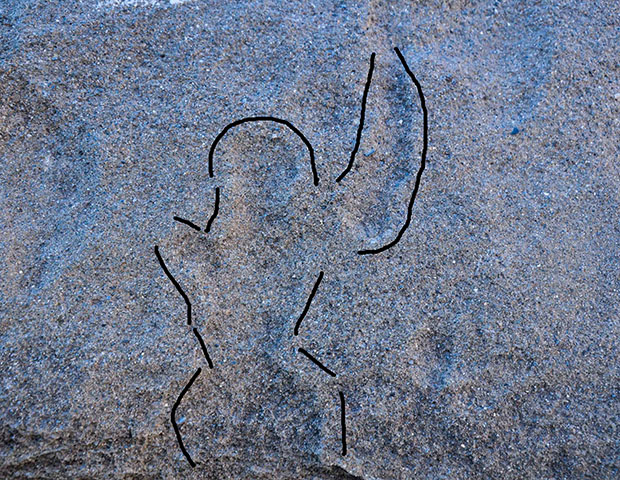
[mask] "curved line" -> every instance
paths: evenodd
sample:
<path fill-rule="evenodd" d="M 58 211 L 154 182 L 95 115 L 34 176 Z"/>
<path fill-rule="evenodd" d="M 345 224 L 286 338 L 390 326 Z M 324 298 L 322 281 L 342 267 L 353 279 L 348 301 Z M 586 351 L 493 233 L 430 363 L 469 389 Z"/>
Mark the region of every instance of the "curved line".
<path fill-rule="evenodd" d="M 349 163 L 345 169 L 336 180 L 336 182 L 340 182 L 349 172 L 353 167 L 355 156 L 358 151 L 360 145 L 362 132 L 364 125 L 366 107 L 367 99 L 372 78 L 374 67 L 375 53 L 373 52 L 370 58 L 370 64 L 365 87 L 362 99 L 362 103 L 360 119 L 358 127 L 356 141 L 350 157 Z"/>
<path fill-rule="evenodd" d="M 220 194 L 220 187 L 216 187 L 215 196 L 214 212 L 213 213 L 209 219 L 206 227 L 205 230 L 207 233 L 210 232 L 211 227 L 213 222 L 217 216 L 219 212 Z"/>
<path fill-rule="evenodd" d="M 408 206 L 407 217 L 403 226 L 400 230 L 396 238 L 391 242 L 377 249 L 358 250 L 358 255 L 376 254 L 380 253 L 392 247 L 398 243 L 409 226 L 411 221 L 413 205 L 418 192 L 422 174 L 426 166 L 426 160 L 428 145 L 428 114 L 424 97 L 421 85 L 415 76 L 409 68 L 404 57 L 396 46 L 394 49 L 407 73 L 415 85 L 420 99 L 420 103 L 423 114 L 423 146 L 420 167 L 417 173 L 414 188 Z"/>
<path fill-rule="evenodd" d="M 194 326 L 193 331 L 194 335 L 196 336 L 199 342 L 204 355 L 208 363 L 210 369 L 214 369 L 213 363 L 209 355 L 205 344 L 200 334 L 196 328 Z"/>
<path fill-rule="evenodd" d="M 202 230 L 200 229 L 201 228 L 189 220 L 187 220 L 177 216 L 174 216 L 173 219 L 174 220 L 178 222 L 182 223 L 189 226 L 194 229 L 198 231 Z"/>
<path fill-rule="evenodd" d="M 187 459 L 192 467 L 195 467 L 196 465 L 187 451 L 183 443 L 179 428 L 176 422 L 176 411 L 183 397 L 191 387 L 194 382 L 201 372 L 201 368 L 198 368 L 188 383 L 181 392 L 175 403 L 172 408 L 171 413 L 171 420 L 176 437 L 179 445 L 183 454 Z"/>
<path fill-rule="evenodd" d="M 322 370 L 329 374 L 330 376 L 335 377 L 336 377 L 336 373 L 335 373 L 331 370 L 325 366 L 317 359 L 304 349 L 300 347 L 298 351 L 303 354 L 308 358 Z"/>
<path fill-rule="evenodd" d="M 242 124 L 251 122 L 270 121 L 287 126 L 295 134 L 304 142 L 309 152 L 314 185 L 317 186 L 319 182 L 318 174 L 315 163 L 314 150 L 312 146 L 305 136 L 293 125 L 288 121 L 274 117 L 268 116 L 258 116 L 254 117 L 247 117 L 233 122 L 227 125 L 217 136 L 211 146 L 209 151 L 208 166 L 210 179 L 214 177 L 213 168 L 213 158 L 216 146 L 225 134 L 232 128 Z"/>
<path fill-rule="evenodd" d="M 314 285 L 310 295 L 307 301 L 303 311 L 296 323 L 294 330 L 294 335 L 297 336 L 299 331 L 300 324 L 306 315 L 310 307 L 312 301 L 315 295 L 322 280 L 324 273 L 323 271 L 320 271 L 318 278 Z"/>
<path fill-rule="evenodd" d="M 343 392 L 339 392 L 341 411 L 341 420 L 342 442 L 342 456 L 346 456 L 347 452 L 346 431 L 345 407 L 345 400 Z"/>
<path fill-rule="evenodd" d="M 154 246 L 154 250 L 160 265 L 166 275 L 183 298 L 186 304 L 187 308 L 187 324 L 191 326 L 191 304 L 189 299 L 179 284 L 172 275 L 168 269 L 161 255 L 160 255 L 158 246 Z"/>

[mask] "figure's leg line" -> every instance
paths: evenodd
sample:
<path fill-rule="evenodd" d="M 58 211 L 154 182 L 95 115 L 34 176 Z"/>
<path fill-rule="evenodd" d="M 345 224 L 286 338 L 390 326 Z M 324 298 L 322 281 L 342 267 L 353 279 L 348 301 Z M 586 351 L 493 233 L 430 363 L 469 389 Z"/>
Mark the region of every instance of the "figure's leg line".
<path fill-rule="evenodd" d="M 181 450 L 183 454 L 193 468 L 196 465 L 187 451 L 185 447 L 181 436 L 180 431 L 176 422 L 176 411 L 181 402 L 183 397 L 191 387 L 201 372 L 201 368 L 198 368 L 187 384 L 183 389 L 180 394 L 172 408 L 171 413 L 171 420 L 176 437 Z"/>
<path fill-rule="evenodd" d="M 324 271 L 321 271 L 314 285 L 311 293 L 307 301 L 303 311 L 296 323 L 294 330 L 294 335 L 297 336 L 299 332 L 299 328 L 303 319 L 304 319 L 310 307 L 314 297 L 316 294 L 324 275 Z"/>
<path fill-rule="evenodd" d="M 196 336 L 200 344 L 203 353 L 208 363 L 210 369 L 214 369 L 213 363 L 209 355 L 205 344 L 200 334 L 197 329 L 194 326 L 193 331 L 194 335 Z"/>
<path fill-rule="evenodd" d="M 165 263 L 159 251 L 159 247 L 155 245 L 154 250 L 157 258 L 162 269 L 175 288 L 183 298 L 187 308 L 187 324 L 191 326 L 191 303 L 188 297 L 179 284 L 170 272 Z"/>
<path fill-rule="evenodd" d="M 220 198 L 220 187 L 216 187 L 215 192 L 215 197 L 214 210 L 212 214 L 207 223 L 207 225 L 205 229 L 205 232 L 209 233 L 211 229 L 213 223 L 217 216 L 219 212 Z"/>
<path fill-rule="evenodd" d="M 341 390 L 339 393 L 340 400 L 341 414 L 341 429 L 342 451 L 342 456 L 346 456 L 347 452 L 346 428 L 345 407 L 345 400 L 344 395 Z"/>

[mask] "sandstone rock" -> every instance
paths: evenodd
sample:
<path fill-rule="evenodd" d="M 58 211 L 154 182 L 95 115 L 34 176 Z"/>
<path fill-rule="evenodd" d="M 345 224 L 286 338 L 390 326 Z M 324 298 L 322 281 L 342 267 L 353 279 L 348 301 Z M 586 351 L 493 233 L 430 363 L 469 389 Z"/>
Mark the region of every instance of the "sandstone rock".
<path fill-rule="evenodd" d="M 1 184 L 0 405 L 2 478 L 427 479 L 615 478 L 618 473 L 618 145 L 618 7 L 611 2 L 366 2 L 242 2 L 127 0 L 24 0 L 0 3 L 0 172 Z M 423 117 L 416 89 L 392 48 L 398 47 L 424 90 L 429 116 L 429 150 L 409 227 L 395 247 L 374 256 L 356 253 L 392 242 L 404 224 L 423 149 Z M 301 138 L 283 124 L 264 122 L 242 124 L 228 132 L 215 149 L 215 177 L 208 174 L 208 149 L 222 129 L 234 120 L 261 114 L 290 121 L 313 146 L 319 183 L 315 187 L 308 149 Z M 377 54 L 358 154 L 350 174 L 337 183 L 354 147 L 370 57 Z M 173 406 L 199 367 L 201 371 L 175 410 L 176 422 L 194 468 L 180 450 L 170 417 Z M 161 269 L 154 246 L 192 304 L 192 325 L 187 325 L 186 303 Z M 321 270 L 325 273 L 296 336 L 292 332 Z M 347 454 L 342 456 L 340 391 L 345 399 Z M 221 188 L 219 211 L 208 234 L 203 230 L 214 209 L 216 186 Z M 298 351 L 302 347 L 337 375 L 329 376 Z M 210 369 L 193 327 L 199 332 L 214 366 Z M 173 219 L 174 215 L 194 222 L 200 231 Z"/>

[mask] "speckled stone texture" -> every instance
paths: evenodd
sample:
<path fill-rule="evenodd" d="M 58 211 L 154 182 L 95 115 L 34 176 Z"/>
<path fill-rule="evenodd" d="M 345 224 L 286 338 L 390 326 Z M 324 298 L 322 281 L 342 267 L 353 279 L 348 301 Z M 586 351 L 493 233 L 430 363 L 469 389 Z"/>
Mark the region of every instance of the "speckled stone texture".
<path fill-rule="evenodd" d="M 0 478 L 366 479 L 618 479 L 620 450 L 618 385 L 620 198 L 620 7 L 613 1 L 328 1 L 0 0 Z M 397 246 L 376 256 L 358 256 L 357 249 L 379 246 L 393 239 L 403 224 L 422 149 L 422 114 L 416 92 L 392 48 L 398 46 L 424 89 L 429 113 L 429 156 L 409 228 Z M 208 178 L 207 155 L 211 143 L 228 122 L 251 115 L 271 115 L 291 121 L 314 146 L 320 185 L 313 186 L 308 154 L 301 140 L 284 127 L 269 123 L 239 126 L 222 138 L 215 155 L 216 178 Z M 353 170 L 337 185 L 354 144 L 370 53 L 377 52 L 362 140 Z M 185 303 L 158 265 L 155 245 L 192 302 L 193 316 L 215 365 L 210 369 L 186 320 Z M 202 371 L 175 413 L 183 440 L 197 467 L 192 469 L 178 446 L 170 419 L 172 405 L 199 366 Z M 172 220 L 175 214 L 204 226 L 214 207 L 214 186 L 222 187 L 220 212 L 209 235 Z M 320 270 L 326 273 L 296 338 L 291 332 Z M 345 393 L 348 453 L 341 455 L 339 390 Z M 330 378 L 296 350 L 303 346 L 338 375 Z"/>

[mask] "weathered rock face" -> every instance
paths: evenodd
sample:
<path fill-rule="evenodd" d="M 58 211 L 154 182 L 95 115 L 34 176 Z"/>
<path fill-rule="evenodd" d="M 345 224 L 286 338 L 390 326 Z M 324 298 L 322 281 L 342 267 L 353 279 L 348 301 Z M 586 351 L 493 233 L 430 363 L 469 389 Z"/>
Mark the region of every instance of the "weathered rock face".
<path fill-rule="evenodd" d="M 2 478 L 411 479 L 615 478 L 618 474 L 619 178 L 620 53 L 618 38 L 620 11 L 612 2 L 419 2 L 245 2 L 94 0 L 75 2 L 24 0 L 0 3 L 0 175 L 1 181 L 0 413 Z M 389 244 L 403 227 L 423 148 L 423 116 L 417 91 L 392 47 L 398 47 L 424 90 L 429 120 L 429 153 L 408 228 L 396 246 L 377 255 L 357 255 L 358 250 Z M 289 120 L 313 146 L 319 184 L 315 187 L 308 149 L 300 137 L 282 123 L 254 121 L 229 130 L 214 150 L 214 177 L 209 176 L 208 151 L 216 136 L 233 120 L 260 114 Z M 352 170 L 338 183 L 354 147 L 371 53 L 376 53 L 360 145 Z M 190 327 L 183 298 L 162 270 L 154 246 L 193 307 Z M 195 378 L 173 414 L 194 469 L 183 454 L 171 422 L 171 410 L 191 378 Z M 325 273 L 296 336 L 292 332 L 321 271 Z M 219 211 L 207 234 L 204 229 L 215 208 L 214 188 L 221 188 Z M 347 455 L 342 456 L 341 391 L 344 397 Z M 337 376 L 324 372 L 298 350 L 304 348 Z M 193 327 L 198 332 L 214 365 L 210 369 Z M 193 221 L 201 231 L 172 219 L 174 215 Z"/>

